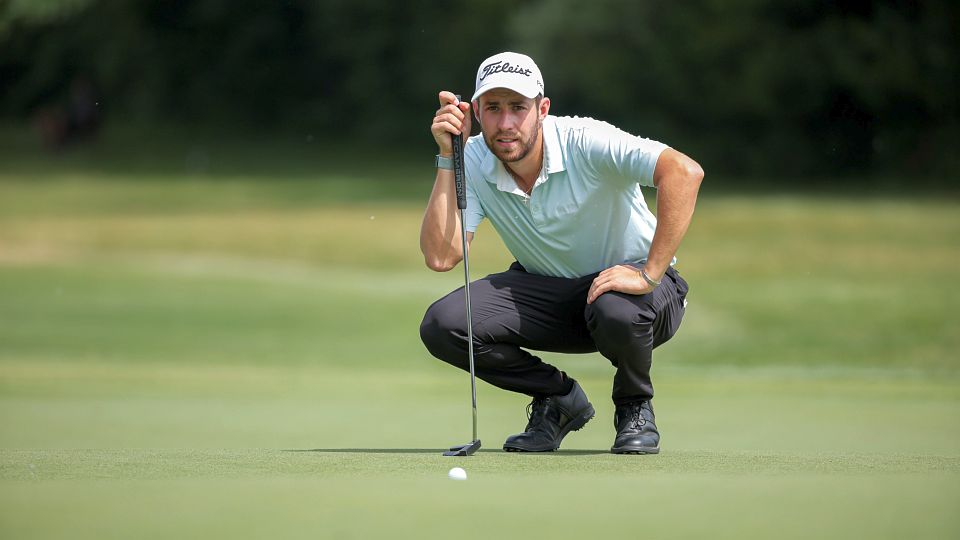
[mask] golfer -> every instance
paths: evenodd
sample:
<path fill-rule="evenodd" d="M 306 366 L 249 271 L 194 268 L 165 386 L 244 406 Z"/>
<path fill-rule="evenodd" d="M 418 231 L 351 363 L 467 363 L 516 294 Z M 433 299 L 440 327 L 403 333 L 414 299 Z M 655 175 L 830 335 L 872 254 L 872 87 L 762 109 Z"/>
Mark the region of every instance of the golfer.
<path fill-rule="evenodd" d="M 612 388 L 616 430 L 612 453 L 650 454 L 659 452 L 660 440 L 652 404 L 654 389 L 650 374 L 653 349 L 675 335 L 684 314 L 688 285 L 673 267 L 675 254 L 690 223 L 704 172 L 695 161 L 659 142 L 635 136 L 591 118 L 551 116 L 541 72 L 530 56 L 504 51 L 485 60 L 478 69 L 472 103 L 459 102 L 453 93 L 442 91 L 431 129 L 439 149 L 436 178 L 421 227 L 420 244 L 428 268 L 448 272 L 463 259 L 452 164 L 451 134 L 471 133 L 471 111 L 483 133 L 469 138 L 464 147 L 467 206 L 464 216 L 470 244 L 482 219 L 488 218 L 516 261 L 505 271 L 471 282 L 476 377 L 497 387 L 532 396 L 525 431 L 506 438 L 505 451 L 550 451 L 558 449 L 565 435 L 584 426 L 594 415 L 594 409 L 578 382 L 530 352 L 600 353 L 616 367 Z M 469 369 L 464 293 L 462 287 L 429 306 L 419 331 L 430 354 L 463 370 Z M 657 188 L 657 216 L 647 208 L 640 187 Z"/>

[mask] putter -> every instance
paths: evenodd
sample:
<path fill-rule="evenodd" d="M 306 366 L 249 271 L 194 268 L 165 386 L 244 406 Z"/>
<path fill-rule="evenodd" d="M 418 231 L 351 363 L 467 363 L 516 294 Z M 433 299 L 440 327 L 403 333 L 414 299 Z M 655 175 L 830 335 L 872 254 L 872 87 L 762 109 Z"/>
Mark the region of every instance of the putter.
<path fill-rule="evenodd" d="M 443 456 L 469 456 L 475 453 L 481 446 L 477 431 L 477 413 L 476 382 L 474 362 L 472 322 L 472 312 L 469 286 L 470 282 L 468 249 L 464 215 L 466 204 L 463 146 L 463 135 L 452 135 L 455 184 L 461 227 L 465 283 L 464 287 L 467 319 L 468 345 L 468 355 L 471 385 L 473 430 L 471 442 L 463 445 L 451 447 L 448 451 L 444 452 Z M 458 102 L 461 96 L 457 95 Z"/>

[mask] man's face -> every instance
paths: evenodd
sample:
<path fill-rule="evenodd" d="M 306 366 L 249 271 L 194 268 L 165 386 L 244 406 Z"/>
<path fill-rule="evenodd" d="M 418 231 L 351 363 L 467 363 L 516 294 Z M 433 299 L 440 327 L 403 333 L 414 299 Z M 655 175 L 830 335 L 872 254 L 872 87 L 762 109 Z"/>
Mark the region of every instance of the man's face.
<path fill-rule="evenodd" d="M 543 102 L 539 108 L 535 99 L 527 98 L 516 92 L 505 89 L 494 89 L 485 93 L 479 98 L 477 115 L 480 120 L 484 140 L 493 154 L 504 163 L 516 162 L 527 156 L 537 143 L 543 116 L 547 113 L 542 111 Z"/>

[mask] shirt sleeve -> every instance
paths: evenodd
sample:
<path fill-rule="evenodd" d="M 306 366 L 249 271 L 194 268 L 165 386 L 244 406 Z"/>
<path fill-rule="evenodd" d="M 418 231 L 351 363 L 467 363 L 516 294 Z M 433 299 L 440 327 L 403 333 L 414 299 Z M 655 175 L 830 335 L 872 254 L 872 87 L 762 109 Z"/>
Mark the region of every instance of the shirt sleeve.
<path fill-rule="evenodd" d="M 467 182 L 467 194 L 466 192 L 467 207 L 464 211 L 464 217 L 467 232 L 475 233 L 479 225 L 483 220 L 485 216 L 479 200 L 473 187 L 470 182 Z"/>
<path fill-rule="evenodd" d="M 479 160 L 468 143 L 464 158 L 467 208 L 464 211 L 464 218 L 467 232 L 475 233 L 479 225 L 485 217 L 485 214 L 481 204 L 480 199 L 476 191 L 476 184 L 482 181 L 479 163 Z"/>
<path fill-rule="evenodd" d="M 610 178 L 626 184 L 639 184 L 644 186 L 653 187 L 654 174 L 659 156 L 668 146 L 660 142 L 630 134 L 604 122 L 594 120 L 590 120 L 581 132 L 581 148 L 587 161 L 600 178 Z"/>

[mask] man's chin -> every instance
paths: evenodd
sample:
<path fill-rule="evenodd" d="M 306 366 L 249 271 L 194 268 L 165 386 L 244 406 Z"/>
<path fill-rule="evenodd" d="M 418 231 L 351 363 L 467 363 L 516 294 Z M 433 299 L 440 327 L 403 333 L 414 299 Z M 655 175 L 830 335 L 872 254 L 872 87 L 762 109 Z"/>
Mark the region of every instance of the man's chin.
<path fill-rule="evenodd" d="M 526 152 L 524 152 L 524 148 L 521 147 L 508 151 L 498 148 L 491 149 L 494 155 L 502 162 L 507 163 L 511 163 L 519 161 L 526 156 Z"/>
<path fill-rule="evenodd" d="M 509 153 L 501 152 L 494 152 L 495 156 L 503 163 L 511 163 L 519 161 L 523 158 L 520 152 L 507 152 Z"/>

